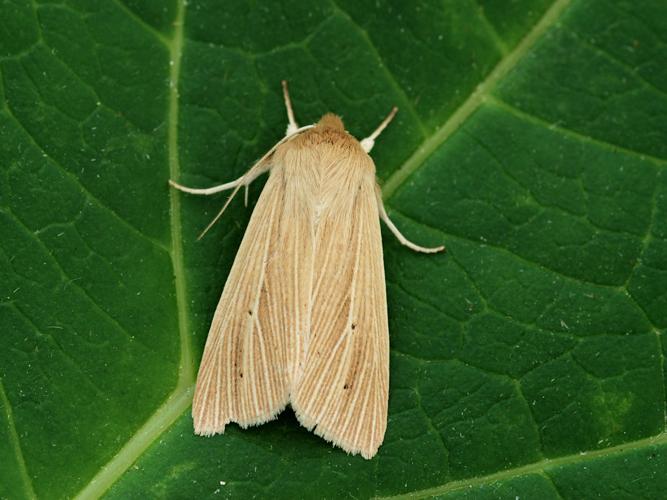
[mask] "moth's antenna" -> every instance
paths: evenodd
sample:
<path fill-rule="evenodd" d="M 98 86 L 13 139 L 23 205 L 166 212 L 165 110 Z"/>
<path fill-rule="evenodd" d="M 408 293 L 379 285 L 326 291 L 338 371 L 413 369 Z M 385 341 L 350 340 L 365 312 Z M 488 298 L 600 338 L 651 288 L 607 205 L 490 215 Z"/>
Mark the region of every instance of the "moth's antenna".
<path fill-rule="evenodd" d="M 288 124 L 286 132 L 286 136 L 290 136 L 294 134 L 299 128 L 295 118 L 290 97 L 289 94 L 288 85 L 286 80 L 282 80 L 283 94 L 288 117 Z"/>
<path fill-rule="evenodd" d="M 392 120 L 396 114 L 398 109 L 395 105 L 388 115 L 370 136 L 364 138 L 361 142 L 362 147 L 366 153 L 369 153 L 373 147 L 376 139 L 380 134 L 388 125 Z"/>
<path fill-rule="evenodd" d="M 214 218 L 206 227 L 200 234 L 196 240 L 200 240 L 208 231 L 218 220 L 223 214 L 226 209 L 231 202 L 234 197 L 239 190 L 243 184 L 238 184 L 232 192 L 226 202 L 218 213 Z"/>

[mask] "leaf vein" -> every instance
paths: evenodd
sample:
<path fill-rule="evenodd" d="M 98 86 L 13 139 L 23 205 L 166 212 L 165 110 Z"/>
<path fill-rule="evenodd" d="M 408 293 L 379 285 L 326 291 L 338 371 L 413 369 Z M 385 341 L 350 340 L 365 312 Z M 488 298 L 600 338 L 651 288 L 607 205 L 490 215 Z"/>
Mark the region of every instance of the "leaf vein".
<path fill-rule="evenodd" d="M 53 162 L 54 165 L 58 166 L 64 176 L 65 176 L 81 189 L 81 193 L 91 201 L 112 216 L 125 227 L 132 231 L 137 236 L 149 242 L 156 247 L 164 251 L 169 252 L 168 248 L 162 243 L 149 236 L 144 234 L 136 227 L 123 218 L 111 208 L 96 197 L 68 170 L 42 147 L 25 127 L 21 121 L 17 118 L 9 107 L 5 105 L 4 110 L 8 115 L 18 126 L 23 132 L 32 144 L 40 150 L 44 156 Z"/>
<path fill-rule="evenodd" d="M 517 117 L 529 122 L 539 125 L 548 130 L 555 131 L 578 140 L 584 143 L 589 143 L 614 152 L 621 152 L 630 156 L 637 157 L 641 160 L 648 160 L 662 168 L 667 167 L 667 159 L 662 158 L 628 149 L 620 145 L 585 135 L 574 130 L 561 126 L 556 123 L 550 123 L 542 118 L 528 113 L 494 96 L 489 96 L 486 103 L 488 105 L 493 105 Z"/>
<path fill-rule="evenodd" d="M 169 193 L 171 207 L 170 214 L 171 240 L 171 249 L 170 253 L 175 283 L 180 343 L 179 384 L 191 384 L 194 380 L 194 364 L 190 343 L 188 314 L 186 296 L 187 294 L 181 220 L 180 193 L 176 190 L 170 188 Z M 168 126 L 168 154 L 169 174 L 171 179 L 178 180 L 180 175 L 179 141 L 178 134 L 179 112 L 179 87 L 181 63 L 184 39 L 184 33 L 185 8 L 187 0 L 179 0 L 177 15 L 174 22 L 175 30 L 173 39 L 170 46 L 170 65 L 169 96 L 167 112 Z"/>
<path fill-rule="evenodd" d="M 516 253 L 505 247 L 486 241 L 482 243 L 479 241 L 467 236 L 447 232 L 439 228 L 417 220 L 392 207 L 391 211 L 399 214 L 406 219 L 410 220 L 414 223 L 437 232 L 446 237 L 453 238 L 470 242 L 495 249 L 505 253 L 525 263 L 562 277 L 570 281 L 574 281 L 617 291 L 625 291 L 622 285 L 615 285 L 603 283 L 599 283 L 566 274 L 561 271 L 551 268 L 537 261 L 535 261 Z"/>
<path fill-rule="evenodd" d="M 507 56 L 501 59 L 485 80 L 480 83 L 476 89 L 432 136 L 426 138 L 410 157 L 387 179 L 382 190 L 384 199 L 389 199 L 406 180 L 423 165 L 426 159 L 437 149 L 484 103 L 495 86 L 523 57 L 546 32 L 555 24 L 569 4 L 571 0 L 556 0 L 535 26 Z"/>
<path fill-rule="evenodd" d="M 480 23 L 488 35 L 494 45 L 503 57 L 507 56 L 509 50 L 506 44 L 499 34 L 496 28 L 489 20 L 482 5 L 481 6 L 477 0 L 472 0 L 473 5 L 475 6 L 479 16 Z"/>
<path fill-rule="evenodd" d="M 332 7 L 338 12 L 354 27 L 365 41 L 374 57 L 377 60 L 379 68 L 383 71 L 388 81 L 403 101 L 407 108 L 408 113 L 413 117 L 419 127 L 422 137 L 427 137 L 428 135 L 422 120 L 418 114 L 413 102 L 408 96 L 398 81 L 396 77 L 389 69 L 383 60 L 376 45 L 370 37 L 365 29 L 361 26 L 341 7 L 336 2 L 336 0 L 330 0 Z"/>
<path fill-rule="evenodd" d="M 26 224 L 13 212 L 4 212 L 11 216 L 16 222 L 42 249 L 44 253 L 51 261 L 55 266 L 66 284 L 71 285 L 78 289 L 82 294 L 101 315 L 109 320 L 114 327 L 120 332 L 128 337 L 132 341 L 136 341 L 142 345 L 148 350 L 152 351 L 152 349 L 131 335 L 127 329 L 115 318 L 107 311 L 91 296 L 87 290 L 77 283 L 77 278 L 72 278 L 68 276 L 61 264 L 55 257 L 54 254 L 39 237 L 36 237 Z M 29 278 L 21 276 L 28 281 Z"/>
<path fill-rule="evenodd" d="M 607 51 L 586 40 L 575 31 L 571 30 L 567 30 L 568 35 L 569 34 L 583 46 L 589 49 L 622 70 L 628 75 L 630 75 L 646 88 L 651 89 L 661 95 L 667 97 L 667 92 L 657 87 L 652 83 L 644 78 L 636 69 Z"/>
<path fill-rule="evenodd" d="M 118 452 L 78 494 L 77 499 L 98 498 L 104 494 L 146 450 L 186 409 L 190 405 L 194 380 L 194 363 L 190 346 L 186 299 L 185 272 L 182 237 L 180 204 L 177 192 L 172 189 L 169 194 L 171 208 L 170 223 L 172 236 L 170 253 L 175 283 L 178 314 L 179 334 L 181 351 L 179 367 L 179 377 L 175 389 L 167 400 L 124 445 Z M 169 84 L 169 97 L 167 107 L 168 131 L 168 160 L 170 177 L 177 180 L 180 172 L 178 142 L 178 117 L 179 97 L 178 90 L 184 39 L 184 23 L 187 0 L 178 0 L 174 28 L 174 35 L 169 44 L 171 58 Z"/>
<path fill-rule="evenodd" d="M 11 405 L 4 388 L 2 377 L 0 377 L 0 402 L 5 408 L 5 416 L 9 425 L 8 428 L 11 445 L 18 463 L 21 478 L 27 497 L 31 499 L 36 499 L 37 497 L 33 487 L 32 481 L 29 475 L 18 435 Z"/>
<path fill-rule="evenodd" d="M 595 450 L 584 453 L 580 452 L 556 458 L 548 458 L 525 465 L 504 470 L 484 476 L 476 476 L 447 483 L 423 490 L 393 496 L 379 497 L 385 500 L 394 499 L 413 499 L 428 498 L 455 491 L 467 490 L 473 487 L 497 482 L 536 473 L 543 473 L 556 468 L 581 463 L 585 463 L 590 460 L 618 455 L 647 447 L 663 446 L 667 444 L 667 433 L 664 432 L 653 436 L 625 443 L 611 447 Z"/>
<path fill-rule="evenodd" d="M 14 303 L 10 305 L 17 313 L 27 321 L 34 330 L 38 337 L 43 337 L 50 340 L 55 346 L 57 350 L 77 372 L 79 372 L 92 388 L 98 397 L 103 400 L 107 397 L 102 389 L 98 387 L 91 375 L 85 372 L 85 371 L 74 358 L 71 357 L 58 341 L 55 336 L 42 330 L 30 316 L 21 308 Z M 49 378 L 47 374 L 42 371 L 44 374 L 45 378 Z"/>
<path fill-rule="evenodd" d="M 136 24 L 159 40 L 162 44 L 168 48 L 170 47 L 171 42 L 165 35 L 149 24 L 126 5 L 122 1 L 118 0 L 113 0 L 113 3 L 122 11 L 126 14 L 126 16 L 136 22 Z"/>

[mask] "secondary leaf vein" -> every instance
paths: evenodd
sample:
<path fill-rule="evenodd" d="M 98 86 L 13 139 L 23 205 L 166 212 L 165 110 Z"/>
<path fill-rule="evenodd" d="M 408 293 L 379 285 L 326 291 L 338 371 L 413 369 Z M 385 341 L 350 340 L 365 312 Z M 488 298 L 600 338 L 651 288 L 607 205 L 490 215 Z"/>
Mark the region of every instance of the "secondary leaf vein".
<path fill-rule="evenodd" d="M 89 302 L 92 307 L 100 313 L 102 317 L 106 318 L 117 330 L 132 340 L 134 340 L 143 345 L 148 350 L 153 350 L 134 337 L 133 337 L 125 327 L 113 316 L 100 305 L 90 294 L 90 293 L 77 282 L 77 278 L 70 277 L 55 256 L 55 254 L 40 238 L 36 236 L 16 214 L 12 212 L 4 212 L 11 216 L 20 228 L 37 243 L 44 253 L 58 270 L 64 283 L 73 287 L 80 291 L 83 297 Z M 24 280 L 29 278 L 22 277 Z"/>
<path fill-rule="evenodd" d="M 504 110 L 512 115 L 548 129 L 576 139 L 581 142 L 595 145 L 616 152 L 620 152 L 644 160 L 648 160 L 662 168 L 667 167 L 667 159 L 662 158 L 643 153 L 638 152 L 610 142 L 605 141 L 592 137 L 584 135 L 574 130 L 563 127 L 554 123 L 550 123 L 543 119 L 525 112 L 498 98 L 493 96 L 488 96 L 486 100 L 486 105 L 492 105 Z"/>
<path fill-rule="evenodd" d="M 26 128 L 21 121 L 17 118 L 9 107 L 5 106 L 3 109 L 7 114 L 17 125 L 26 136 L 29 142 L 39 149 L 42 154 L 57 166 L 59 167 L 62 173 L 81 189 L 82 194 L 98 206 L 109 214 L 120 223 L 142 239 L 148 241 L 156 247 L 164 251 L 169 251 L 165 245 L 143 233 L 140 230 L 123 218 L 111 208 L 96 197 L 68 170 L 58 161 L 52 156 L 40 145 Z"/>
<path fill-rule="evenodd" d="M 412 499 L 427 498 L 455 491 L 467 489 L 480 485 L 496 483 L 501 481 L 536 473 L 540 474 L 553 468 L 575 464 L 610 456 L 617 455 L 651 446 L 660 446 L 667 445 L 667 433 L 662 433 L 658 435 L 606 448 L 583 453 L 578 452 L 573 454 L 551 459 L 547 458 L 533 463 L 505 470 L 484 476 L 480 476 L 454 481 L 435 487 L 402 495 L 379 497 L 386 500 L 393 499 Z"/>
<path fill-rule="evenodd" d="M 481 24 L 487 33 L 489 37 L 495 46 L 502 56 L 507 56 L 509 50 L 506 44 L 499 34 L 495 27 L 488 19 L 484 10 L 483 6 L 478 3 L 477 1 L 473 0 L 473 4 L 474 4 L 477 10 L 479 15 L 479 19 Z"/>
<path fill-rule="evenodd" d="M 388 178 L 383 187 L 383 199 L 389 199 L 404 182 L 409 177 L 423 165 L 426 159 L 446 141 L 485 101 L 495 86 L 524 56 L 550 27 L 557 22 L 563 11 L 570 5 L 570 0 L 557 0 L 547 11 L 536 25 L 510 53 L 500 61 L 489 75 L 436 132 L 426 138 L 405 163 L 400 167 Z"/>
<path fill-rule="evenodd" d="M 447 237 L 468 241 L 477 244 L 482 244 L 486 247 L 492 248 L 504 252 L 525 263 L 539 268 L 550 273 L 557 275 L 571 281 L 573 280 L 579 283 L 583 283 L 608 289 L 625 292 L 625 290 L 622 285 L 617 285 L 602 283 L 598 283 L 575 276 L 571 276 L 566 274 L 561 271 L 551 268 L 537 261 L 535 261 L 516 253 L 505 247 L 487 241 L 481 242 L 472 238 L 459 234 L 449 233 L 439 228 L 414 219 L 392 207 L 391 211 L 399 214 L 404 218 L 410 220 L 414 223 L 430 229 L 439 233 Z"/>
<path fill-rule="evenodd" d="M 113 0 L 119 9 L 123 11 L 126 15 L 137 23 L 143 29 L 148 32 L 156 38 L 163 44 L 170 49 L 172 41 L 168 39 L 165 35 L 149 24 L 126 5 L 120 0 Z M 175 28 L 178 30 L 178 27 Z"/>
<path fill-rule="evenodd" d="M 0 401 L 5 409 L 5 414 L 8 424 L 9 436 L 13 450 L 17 460 L 21 477 L 27 497 L 31 499 L 36 499 L 37 497 L 32 485 L 32 481 L 29 475 L 20 444 L 19 436 L 17 432 L 12 409 L 10 402 L 6 394 L 1 376 L 0 376 Z"/>
<path fill-rule="evenodd" d="M 368 34 L 366 30 L 362 27 L 344 10 L 333 0 L 331 0 L 332 7 L 344 17 L 350 24 L 356 28 L 361 36 L 366 42 L 370 50 L 378 62 L 380 68 L 384 73 L 388 81 L 399 95 L 407 107 L 408 113 L 412 116 L 419 127 L 422 136 L 427 138 L 428 134 L 421 119 L 416 110 L 412 101 L 405 92 L 397 79 L 385 64 L 376 46 Z"/>

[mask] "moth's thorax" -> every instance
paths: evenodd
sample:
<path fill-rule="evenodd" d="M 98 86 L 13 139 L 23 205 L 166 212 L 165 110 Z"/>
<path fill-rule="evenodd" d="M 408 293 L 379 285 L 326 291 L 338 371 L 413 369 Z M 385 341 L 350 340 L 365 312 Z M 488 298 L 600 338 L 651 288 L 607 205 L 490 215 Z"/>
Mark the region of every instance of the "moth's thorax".
<path fill-rule="evenodd" d="M 353 169 L 375 176 L 375 167 L 373 161 L 364 150 L 359 141 L 347 132 L 340 117 L 329 113 L 324 115 L 314 127 L 290 139 L 275 151 L 275 163 L 282 164 L 287 168 L 317 168 L 324 176 L 330 169 Z"/>
<path fill-rule="evenodd" d="M 332 146 L 342 151 L 348 149 L 352 152 L 364 152 L 359 142 L 345 130 L 342 120 L 338 116 L 328 113 L 323 116 L 317 124 L 311 129 L 296 137 L 287 143 L 295 147 L 305 147 Z"/>

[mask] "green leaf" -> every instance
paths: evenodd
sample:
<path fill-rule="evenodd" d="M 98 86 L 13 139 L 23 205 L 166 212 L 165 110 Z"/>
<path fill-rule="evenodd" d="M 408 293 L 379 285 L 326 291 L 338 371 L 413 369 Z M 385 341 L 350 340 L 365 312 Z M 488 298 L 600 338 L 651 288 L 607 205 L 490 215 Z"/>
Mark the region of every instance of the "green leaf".
<path fill-rule="evenodd" d="M 667 5 L 661 0 L 538 0 L 409 2 L 348 0 L 304 2 L 81 0 L 34 3 L 15 0 L 0 7 L 0 464 L 0 498 L 112 497 L 350 497 L 437 496 L 444 498 L 658 498 L 667 490 L 667 435 L 665 431 L 664 334 L 667 318 Z M 419 244 L 447 244 L 446 255 L 415 255 L 384 233 L 392 353 L 389 422 L 385 442 L 373 461 L 349 456 L 300 427 L 288 409 L 277 421 L 244 431 L 233 425 L 221 437 L 194 437 L 189 413 L 192 389 L 209 322 L 251 211 L 238 199 L 202 242 L 195 238 L 220 207 L 225 195 L 203 199 L 168 190 L 168 177 L 198 187 L 233 180 L 283 135 L 286 122 L 279 81 L 289 79 L 298 120 L 310 124 L 326 111 L 340 113 L 354 136 L 366 136 L 395 104 L 401 112 L 373 149 L 387 207 L 399 227 Z"/>

